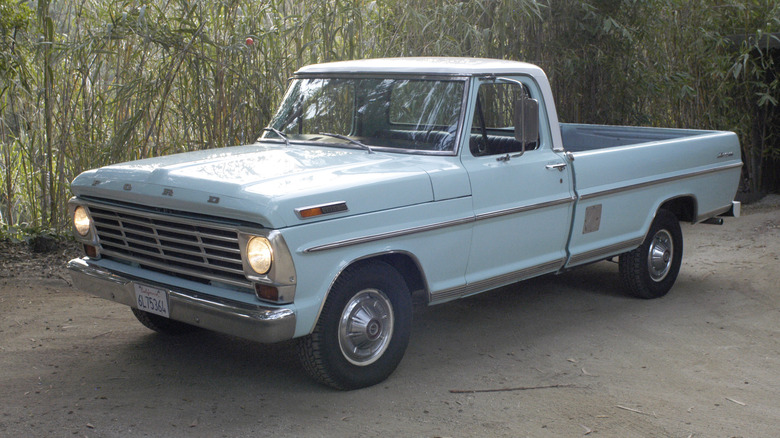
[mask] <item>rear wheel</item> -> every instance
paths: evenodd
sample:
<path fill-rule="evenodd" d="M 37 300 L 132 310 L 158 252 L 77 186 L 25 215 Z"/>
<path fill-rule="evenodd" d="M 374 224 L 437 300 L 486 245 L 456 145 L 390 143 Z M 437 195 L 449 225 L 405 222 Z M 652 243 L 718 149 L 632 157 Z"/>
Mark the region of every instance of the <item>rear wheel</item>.
<path fill-rule="evenodd" d="M 662 209 L 657 212 L 646 238 L 642 245 L 634 250 L 621 255 L 619 261 L 619 270 L 624 283 L 630 293 L 638 297 L 648 299 L 656 298 L 666 295 L 673 285 L 679 273 L 683 250 L 683 240 L 679 222 L 674 214 L 667 210 Z"/>
<path fill-rule="evenodd" d="M 145 326 L 150 329 L 163 334 L 172 335 L 178 335 L 192 332 L 199 329 L 198 327 L 171 319 L 134 308 L 131 309 L 136 318 Z"/>
<path fill-rule="evenodd" d="M 410 337 L 412 312 L 411 295 L 402 276 L 391 266 L 383 262 L 374 261 L 351 268 L 344 272 L 334 284 L 332 288 L 313 332 L 299 341 L 299 356 L 304 367 L 311 376 L 322 383 L 338 389 L 355 389 L 374 385 L 386 379 L 395 369 L 403 356 Z"/>

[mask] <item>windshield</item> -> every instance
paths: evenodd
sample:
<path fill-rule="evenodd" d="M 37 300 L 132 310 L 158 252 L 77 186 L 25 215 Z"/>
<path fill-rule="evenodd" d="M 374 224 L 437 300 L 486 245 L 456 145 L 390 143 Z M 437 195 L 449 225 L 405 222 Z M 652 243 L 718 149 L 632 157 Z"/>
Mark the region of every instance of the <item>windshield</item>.
<path fill-rule="evenodd" d="M 455 137 L 462 106 L 465 81 L 459 80 L 349 78 L 306 78 L 293 81 L 279 109 L 262 138 L 280 138 L 278 131 L 286 135 L 289 141 L 329 142 L 341 146 L 358 147 L 344 139 L 330 134 L 337 134 L 371 147 L 427 151 L 454 151 Z"/>

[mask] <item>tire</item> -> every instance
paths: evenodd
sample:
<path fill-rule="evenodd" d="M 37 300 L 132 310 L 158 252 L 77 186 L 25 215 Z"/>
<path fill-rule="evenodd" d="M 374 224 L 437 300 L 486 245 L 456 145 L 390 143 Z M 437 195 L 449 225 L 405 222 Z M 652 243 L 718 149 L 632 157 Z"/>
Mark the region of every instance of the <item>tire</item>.
<path fill-rule="evenodd" d="M 683 238 L 679 222 L 674 214 L 667 210 L 662 209 L 657 212 L 644 242 L 635 250 L 622 254 L 619 259 L 619 271 L 628 292 L 637 297 L 647 299 L 659 298 L 667 294 L 673 285 L 679 273 L 683 251 Z"/>
<path fill-rule="evenodd" d="M 403 356 L 409 341 L 411 331 L 412 309 L 411 295 L 403 278 L 397 270 L 384 262 L 372 261 L 346 270 L 335 282 L 327 298 L 313 332 L 298 342 L 299 357 L 306 371 L 316 380 L 328 386 L 342 390 L 349 390 L 372 386 L 385 380 L 396 368 Z"/>
<path fill-rule="evenodd" d="M 180 335 L 199 330 L 198 327 L 144 311 L 134 308 L 130 308 L 138 321 L 148 328 L 162 334 L 171 335 Z"/>

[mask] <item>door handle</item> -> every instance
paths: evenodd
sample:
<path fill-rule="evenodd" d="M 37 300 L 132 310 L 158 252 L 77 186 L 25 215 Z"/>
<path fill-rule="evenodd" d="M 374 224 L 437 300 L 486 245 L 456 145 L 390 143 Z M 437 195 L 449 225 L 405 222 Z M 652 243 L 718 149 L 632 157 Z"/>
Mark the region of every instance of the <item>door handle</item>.
<path fill-rule="evenodd" d="M 567 165 L 565 162 L 564 163 L 548 164 L 544 167 L 548 170 L 557 170 L 561 172 L 563 172 Z"/>

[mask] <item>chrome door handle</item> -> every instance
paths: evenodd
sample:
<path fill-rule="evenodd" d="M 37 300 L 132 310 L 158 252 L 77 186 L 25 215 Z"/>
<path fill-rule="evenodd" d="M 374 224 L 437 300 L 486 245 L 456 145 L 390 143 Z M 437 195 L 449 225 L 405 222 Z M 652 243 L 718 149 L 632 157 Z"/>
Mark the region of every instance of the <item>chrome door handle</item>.
<path fill-rule="evenodd" d="M 548 164 L 544 167 L 548 170 L 557 170 L 561 172 L 563 172 L 567 165 L 566 163 L 557 163 L 555 164 Z"/>

